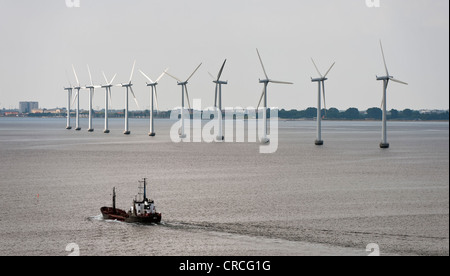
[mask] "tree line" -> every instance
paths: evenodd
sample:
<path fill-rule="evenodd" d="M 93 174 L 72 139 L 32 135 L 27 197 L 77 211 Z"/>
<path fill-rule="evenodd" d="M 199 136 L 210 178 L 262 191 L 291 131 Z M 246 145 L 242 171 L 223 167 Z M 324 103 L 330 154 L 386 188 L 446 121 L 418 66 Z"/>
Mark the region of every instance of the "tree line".
<path fill-rule="evenodd" d="M 336 108 L 324 109 L 321 110 L 322 118 L 330 120 L 382 120 L 382 109 L 373 107 L 365 111 L 361 111 L 356 108 L 350 108 L 344 111 L 340 111 Z M 424 112 L 408 109 L 401 110 L 391 109 L 387 115 L 387 119 L 392 120 L 449 120 L 449 111 L 436 111 Z M 279 118 L 284 119 L 313 119 L 317 117 L 317 108 L 311 107 L 304 110 L 288 110 L 283 109 L 279 111 Z"/>

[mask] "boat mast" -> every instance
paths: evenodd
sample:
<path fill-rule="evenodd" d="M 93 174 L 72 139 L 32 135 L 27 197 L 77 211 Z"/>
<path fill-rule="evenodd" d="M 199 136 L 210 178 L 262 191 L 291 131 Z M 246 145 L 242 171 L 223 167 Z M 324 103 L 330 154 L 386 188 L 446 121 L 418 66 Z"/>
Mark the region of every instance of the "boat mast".
<path fill-rule="evenodd" d="M 116 210 L 116 197 L 115 186 L 113 189 L 113 211 L 115 214 Z"/>
<path fill-rule="evenodd" d="M 148 200 L 147 199 L 146 194 L 146 179 L 145 177 L 143 181 L 144 185 L 144 201 Z"/>

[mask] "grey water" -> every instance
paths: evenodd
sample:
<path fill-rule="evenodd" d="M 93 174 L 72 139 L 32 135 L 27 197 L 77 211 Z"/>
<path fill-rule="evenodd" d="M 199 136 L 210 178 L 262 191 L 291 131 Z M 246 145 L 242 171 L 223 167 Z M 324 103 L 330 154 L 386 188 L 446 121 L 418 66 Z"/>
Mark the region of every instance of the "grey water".
<path fill-rule="evenodd" d="M 260 154 L 258 143 L 173 143 L 169 135 L 173 120 L 156 120 L 156 137 L 148 137 L 148 119 L 130 119 L 131 136 L 123 135 L 123 119 L 110 120 L 111 134 L 103 134 L 102 119 L 94 120 L 95 133 L 87 133 L 87 120 L 81 120 L 82 131 L 65 130 L 65 119 L 0 118 L 0 255 L 69 255 L 66 246 L 72 243 L 78 244 L 80 255 L 237 255 L 244 256 L 289 255 L 368 255 L 367 244 L 377 243 L 381 255 L 449 255 L 449 122 L 388 122 L 390 149 L 382 150 L 378 147 L 381 137 L 381 122 L 342 122 L 324 121 L 323 126 L 324 147 L 315 147 L 315 121 L 280 121 L 278 149 L 274 154 Z M 100 211 L 101 206 L 111 206 L 112 187 L 117 187 L 117 207 L 127 210 L 138 191 L 138 179 L 148 178 L 150 196 L 163 216 L 162 225 L 142 225 L 103 220 Z"/>

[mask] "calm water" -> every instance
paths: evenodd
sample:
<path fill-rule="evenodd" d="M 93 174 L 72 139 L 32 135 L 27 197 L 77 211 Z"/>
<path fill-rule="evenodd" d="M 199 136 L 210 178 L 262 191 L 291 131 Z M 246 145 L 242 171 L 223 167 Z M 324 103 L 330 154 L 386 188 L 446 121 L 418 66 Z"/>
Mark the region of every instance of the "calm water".
<path fill-rule="evenodd" d="M 366 246 L 370 243 L 378 243 L 382 255 L 449 255 L 449 123 L 396 122 L 389 124 L 390 150 L 379 150 L 380 122 L 324 122 L 324 147 L 315 147 L 315 122 L 280 122 L 279 148 L 275 154 L 264 155 L 259 153 L 259 143 L 171 143 L 169 130 L 173 122 L 166 120 L 156 121 L 157 137 L 148 138 L 148 120 L 130 120 L 131 136 L 122 135 L 123 121 L 119 119 L 110 121 L 111 135 L 102 134 L 102 120 L 94 120 L 95 133 L 87 133 L 85 120 L 81 121 L 84 128 L 81 132 L 66 131 L 64 119 L 0 118 L 0 255 L 67 255 L 66 244 L 78 243 L 81 255 L 367 255 Z M 117 187 L 117 206 L 127 211 L 137 190 L 137 181 L 144 177 L 149 178 L 151 197 L 155 199 L 158 210 L 163 213 L 163 225 L 149 226 L 102 220 L 99 208 L 111 204 L 112 187 Z"/>

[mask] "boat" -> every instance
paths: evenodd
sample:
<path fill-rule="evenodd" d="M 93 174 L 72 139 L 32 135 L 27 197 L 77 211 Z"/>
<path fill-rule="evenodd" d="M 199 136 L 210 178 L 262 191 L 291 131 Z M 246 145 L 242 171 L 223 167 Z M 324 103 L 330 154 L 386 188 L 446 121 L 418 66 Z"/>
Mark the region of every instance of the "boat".
<path fill-rule="evenodd" d="M 121 209 L 116 208 L 116 191 L 115 187 L 113 188 L 112 207 L 104 207 L 100 208 L 103 218 L 107 220 L 113 220 L 120 221 L 128 223 L 159 224 L 161 221 L 162 217 L 161 213 L 156 212 L 155 204 L 153 200 L 147 198 L 147 180 L 145 177 L 143 180 L 138 182 L 142 185 L 139 186 L 140 191 L 133 201 L 132 205 L 129 211 L 127 212 Z"/>

